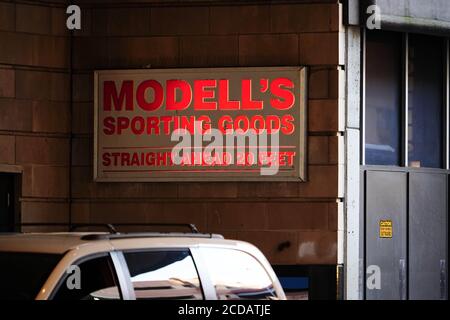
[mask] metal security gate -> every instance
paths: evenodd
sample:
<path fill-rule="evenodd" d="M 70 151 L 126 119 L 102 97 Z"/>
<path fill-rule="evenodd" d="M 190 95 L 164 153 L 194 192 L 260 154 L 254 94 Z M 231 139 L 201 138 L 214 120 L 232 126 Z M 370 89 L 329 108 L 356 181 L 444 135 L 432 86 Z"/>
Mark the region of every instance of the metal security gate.
<path fill-rule="evenodd" d="M 370 300 L 387 299 L 448 299 L 447 277 L 448 271 L 447 255 L 448 239 L 448 197 L 449 193 L 448 182 L 449 176 L 447 171 L 437 170 L 399 168 L 380 168 L 367 166 L 362 168 L 362 212 L 363 225 L 361 237 L 364 241 L 363 245 L 362 258 L 366 272 L 365 281 L 365 298 Z M 377 269 L 380 273 L 380 283 L 379 287 L 372 286 L 367 282 Z"/>

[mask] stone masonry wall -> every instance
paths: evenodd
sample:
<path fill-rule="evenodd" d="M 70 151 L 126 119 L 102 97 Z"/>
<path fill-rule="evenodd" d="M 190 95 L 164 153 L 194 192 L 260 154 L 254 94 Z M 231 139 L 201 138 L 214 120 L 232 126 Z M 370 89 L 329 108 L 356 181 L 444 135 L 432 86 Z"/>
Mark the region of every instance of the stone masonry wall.
<path fill-rule="evenodd" d="M 46 221 L 67 223 L 69 215 L 69 188 L 70 84 L 69 80 L 70 40 L 65 24 L 65 8 L 62 1 L 43 2 L 0 1 L 0 172 L 9 171 L 22 172 L 22 186 L 20 201 L 23 222 L 42 222 Z"/>
<path fill-rule="evenodd" d="M 69 131 L 73 133 L 71 179 L 71 217 L 73 222 L 92 223 L 119 222 L 194 222 L 201 231 L 222 233 L 227 237 L 249 241 L 259 246 L 273 264 L 336 264 L 338 215 L 342 212 L 343 144 L 343 38 L 341 5 L 336 1 L 256 1 L 252 2 L 212 1 L 102 1 L 78 1 L 82 9 L 82 30 L 75 32 L 72 39 L 73 51 L 72 119 L 68 118 L 68 57 L 69 43 L 66 32 L 54 27 L 61 17 L 57 4 L 28 6 L 0 1 L 0 7 L 16 12 L 15 19 L 4 19 L 5 9 L 0 11 L 0 162 L 24 167 L 22 205 L 23 221 L 66 221 L 68 217 L 68 179 Z M 304 65 L 309 66 L 308 113 L 308 183 L 245 182 L 147 183 L 93 183 L 93 69 L 231 67 L 295 66 Z M 20 14 L 24 10 L 36 10 L 35 18 L 23 21 Z M 279 244 L 289 242 L 290 246 L 280 251 Z M 5 51 L 4 42 L 11 44 Z"/>

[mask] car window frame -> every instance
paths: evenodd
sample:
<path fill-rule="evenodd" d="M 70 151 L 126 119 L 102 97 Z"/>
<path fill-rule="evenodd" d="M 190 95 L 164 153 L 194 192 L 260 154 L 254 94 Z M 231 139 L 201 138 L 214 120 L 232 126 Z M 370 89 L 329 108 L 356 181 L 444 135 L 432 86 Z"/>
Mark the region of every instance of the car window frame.
<path fill-rule="evenodd" d="M 118 281 L 120 285 L 120 289 L 122 296 L 122 300 L 136 300 L 135 293 L 128 267 L 124 256 L 123 252 L 118 250 L 118 251 L 115 250 L 110 252 L 111 257 L 115 271 L 117 275 Z"/>
<path fill-rule="evenodd" d="M 112 251 L 106 251 L 104 252 L 99 252 L 83 256 L 73 261 L 70 265 L 78 265 L 87 261 L 92 260 L 98 258 L 107 257 L 111 260 L 112 264 L 113 277 L 114 277 L 117 283 L 120 296 L 119 301 L 124 300 L 124 293 L 122 288 L 122 284 L 119 277 L 118 270 L 111 254 Z M 62 276 L 58 280 L 52 290 L 47 299 L 50 300 L 54 300 L 54 298 L 60 288 L 69 275 L 65 271 Z M 66 253 L 67 255 L 70 251 Z"/>
<path fill-rule="evenodd" d="M 199 275 L 201 283 L 203 287 L 204 300 L 217 300 L 217 293 L 213 284 L 212 279 L 204 261 L 200 246 L 190 247 L 191 254 L 197 267 L 197 271 Z"/>
<path fill-rule="evenodd" d="M 136 300 L 136 298 L 133 283 L 132 285 L 131 275 L 129 271 L 128 265 L 125 258 L 125 253 L 147 252 L 156 251 L 188 251 L 193 261 L 194 267 L 196 271 L 199 278 L 201 293 L 202 291 L 202 299 L 198 301 L 209 300 L 211 289 L 211 282 L 207 282 L 209 279 L 202 277 L 205 267 L 197 262 L 196 258 L 194 254 L 195 250 L 194 248 L 190 246 L 174 247 L 161 247 L 139 248 L 121 249 L 120 252 L 123 258 L 122 266 L 123 272 L 127 275 L 132 292 L 132 295 L 129 300 Z M 208 291 L 208 299 L 206 294 Z M 199 270 L 202 269 L 202 271 Z"/>

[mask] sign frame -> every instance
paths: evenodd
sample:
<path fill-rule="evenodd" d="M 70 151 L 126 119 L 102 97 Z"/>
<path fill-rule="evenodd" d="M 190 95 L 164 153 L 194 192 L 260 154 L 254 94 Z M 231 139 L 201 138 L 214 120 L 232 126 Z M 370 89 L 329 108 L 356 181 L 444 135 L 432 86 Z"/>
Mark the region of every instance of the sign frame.
<path fill-rule="evenodd" d="M 253 182 L 259 181 L 264 182 L 307 182 L 307 148 L 308 132 L 307 127 L 308 75 L 308 67 L 304 66 L 285 67 L 234 67 L 212 68 L 179 68 L 157 69 L 116 69 L 94 70 L 94 126 L 93 131 L 94 135 L 93 148 L 93 178 L 94 182 L 198 182 Z M 158 73 L 173 73 L 178 72 L 182 73 L 231 72 L 243 72 L 241 71 L 255 72 L 295 71 L 299 73 L 300 85 L 300 98 L 298 104 L 300 117 L 299 122 L 300 128 L 296 128 L 299 133 L 298 147 L 299 153 L 303 155 L 297 159 L 298 175 L 294 176 L 261 175 L 257 176 L 226 176 L 220 175 L 215 177 L 209 176 L 184 176 L 182 175 L 170 177 L 103 177 L 99 176 L 98 166 L 99 148 L 98 124 L 99 118 L 99 76 L 102 74 L 117 74 L 119 75 L 129 73 L 137 74 L 153 72 Z"/>

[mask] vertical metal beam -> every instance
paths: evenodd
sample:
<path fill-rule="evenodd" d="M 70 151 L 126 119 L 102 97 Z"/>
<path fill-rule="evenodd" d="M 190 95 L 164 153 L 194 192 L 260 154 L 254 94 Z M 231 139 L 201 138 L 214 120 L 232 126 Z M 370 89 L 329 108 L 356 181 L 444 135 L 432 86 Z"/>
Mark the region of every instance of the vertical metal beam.
<path fill-rule="evenodd" d="M 359 237 L 358 241 L 359 259 L 358 290 L 358 300 L 365 300 L 366 296 L 365 288 L 366 260 L 365 237 L 366 239 L 365 220 L 365 215 L 366 211 L 365 204 L 365 185 L 366 178 L 365 180 L 366 172 L 360 175 L 360 179 L 359 188 L 360 192 L 359 196 L 360 198 L 359 226 Z M 365 28 L 362 28 L 361 33 L 361 39 L 360 62 L 361 67 L 360 76 L 360 133 L 361 140 L 360 149 L 360 162 L 361 166 L 366 165 L 365 148 L 365 133 L 366 101 L 366 42 L 367 32 Z"/>
<path fill-rule="evenodd" d="M 409 115 L 408 111 L 409 103 L 409 34 L 405 32 L 403 39 L 403 60 L 403 90 L 402 121 L 402 153 L 403 157 L 402 166 L 409 167 L 408 152 L 408 133 Z M 406 228 L 405 232 L 406 240 L 406 250 L 405 254 L 406 262 L 401 260 L 400 261 L 400 279 L 401 284 L 400 299 L 405 300 L 409 299 L 409 272 L 405 272 L 409 267 L 409 199 L 409 172 L 406 176 L 406 201 L 405 220 Z"/>
<path fill-rule="evenodd" d="M 365 130 L 366 104 L 366 44 L 366 30 L 364 27 L 361 31 L 361 53 L 360 51 L 361 58 L 360 65 L 361 63 L 360 81 L 361 85 L 360 94 L 361 100 L 360 105 L 361 103 L 360 112 L 361 117 L 360 124 L 360 133 L 361 137 L 360 154 L 360 165 L 366 165 L 365 148 L 365 137 L 366 139 Z"/>
<path fill-rule="evenodd" d="M 403 80 L 402 91 L 402 96 L 401 129 L 401 166 L 409 167 L 408 154 L 408 121 L 409 91 L 409 34 L 405 33 L 403 37 L 403 72 L 402 76 Z"/>
<path fill-rule="evenodd" d="M 450 145 L 449 136 L 449 131 L 450 121 L 449 123 L 450 94 L 449 90 L 450 84 L 450 43 L 448 38 L 445 39 L 444 62 L 445 69 L 444 70 L 444 88 L 443 92 L 444 96 L 444 117 L 443 130 L 444 134 L 443 145 L 443 151 L 444 160 L 443 158 L 444 169 L 449 170 L 450 168 L 449 158 L 450 156 L 449 152 L 450 152 L 449 143 Z"/>
<path fill-rule="evenodd" d="M 360 244 L 360 238 L 363 236 L 360 229 L 360 172 L 361 156 L 364 152 L 364 140 L 361 136 L 361 132 L 360 128 L 363 127 L 363 117 L 360 117 L 362 112 L 361 101 L 363 94 L 361 94 L 361 87 L 362 73 L 361 58 L 363 44 L 361 28 L 357 27 L 347 26 L 345 34 L 345 62 L 346 66 L 345 73 L 345 105 L 346 109 L 345 140 L 345 145 L 344 149 L 345 153 L 345 191 L 344 204 L 343 208 L 339 207 L 338 218 L 338 264 L 343 263 L 344 269 L 344 277 L 345 287 L 344 291 L 345 299 L 350 300 L 357 300 L 362 298 L 360 282 L 361 269 Z"/>

